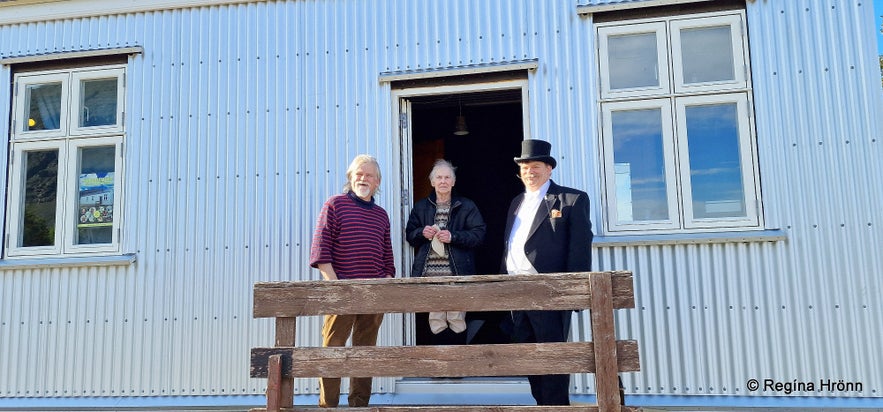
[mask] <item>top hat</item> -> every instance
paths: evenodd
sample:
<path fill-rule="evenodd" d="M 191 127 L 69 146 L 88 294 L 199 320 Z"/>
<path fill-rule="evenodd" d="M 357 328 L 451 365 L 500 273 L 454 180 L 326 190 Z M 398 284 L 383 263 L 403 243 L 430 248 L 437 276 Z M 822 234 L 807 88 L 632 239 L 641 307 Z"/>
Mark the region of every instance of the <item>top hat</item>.
<path fill-rule="evenodd" d="M 517 163 L 535 161 L 540 161 L 548 164 L 553 168 L 555 168 L 557 164 L 556 160 L 550 156 L 551 144 L 545 141 L 536 139 L 522 140 L 522 149 L 521 156 L 513 159 Z"/>

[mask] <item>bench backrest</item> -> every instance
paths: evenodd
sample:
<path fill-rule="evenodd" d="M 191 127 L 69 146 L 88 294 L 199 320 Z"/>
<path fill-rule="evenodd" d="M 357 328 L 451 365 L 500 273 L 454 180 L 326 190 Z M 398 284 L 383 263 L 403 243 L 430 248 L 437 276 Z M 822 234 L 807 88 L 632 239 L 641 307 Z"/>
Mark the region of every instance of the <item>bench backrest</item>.
<path fill-rule="evenodd" d="M 292 379 L 296 377 L 399 376 L 441 377 L 462 376 L 517 376 L 557 373 L 595 373 L 598 405 L 601 410 L 619 410 L 618 372 L 639 371 L 637 341 L 615 341 L 613 323 L 613 309 L 635 307 L 633 281 L 631 272 L 580 272 L 530 275 L 488 275 L 331 281 L 259 282 L 254 285 L 254 318 L 276 317 L 276 347 L 252 349 L 251 377 L 270 377 L 272 386 L 274 362 L 281 378 L 280 399 L 272 400 L 268 388 L 268 410 L 272 404 L 290 405 Z M 335 348 L 295 347 L 296 317 L 332 314 L 402 313 L 441 311 L 575 310 L 590 309 L 593 342 L 444 346 L 343 347 Z"/>
<path fill-rule="evenodd" d="M 291 317 L 332 314 L 401 313 L 440 311 L 550 310 L 590 309 L 592 295 L 591 278 L 594 273 L 605 274 L 611 278 L 613 309 L 634 308 L 633 280 L 630 272 L 579 272 L 573 273 L 527 275 L 488 275 L 347 280 L 343 281 L 258 282 L 254 286 L 254 318 Z"/>

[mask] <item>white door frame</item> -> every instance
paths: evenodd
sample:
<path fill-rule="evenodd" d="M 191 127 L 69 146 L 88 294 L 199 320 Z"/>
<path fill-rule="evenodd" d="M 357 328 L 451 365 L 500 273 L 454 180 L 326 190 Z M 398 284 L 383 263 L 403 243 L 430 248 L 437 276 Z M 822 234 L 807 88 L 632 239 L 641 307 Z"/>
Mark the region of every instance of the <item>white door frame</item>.
<path fill-rule="evenodd" d="M 520 89 L 522 101 L 523 134 L 525 139 L 530 139 L 530 126 L 528 88 L 528 78 L 452 85 L 420 87 L 397 89 L 392 90 L 392 114 L 393 136 L 398 136 L 399 150 L 394 150 L 399 170 L 399 180 L 396 184 L 399 193 L 401 193 L 399 207 L 401 219 L 399 226 L 403 230 L 411 210 L 413 189 L 413 174 L 411 163 L 413 158 L 411 104 L 411 99 L 415 97 Z M 396 265 L 401 268 L 402 276 L 410 276 L 410 269 L 413 262 L 413 254 L 410 247 L 402 236 L 400 260 Z M 403 337 L 405 345 L 414 345 L 416 341 L 415 331 L 413 325 L 413 314 L 406 314 L 403 318 Z"/>

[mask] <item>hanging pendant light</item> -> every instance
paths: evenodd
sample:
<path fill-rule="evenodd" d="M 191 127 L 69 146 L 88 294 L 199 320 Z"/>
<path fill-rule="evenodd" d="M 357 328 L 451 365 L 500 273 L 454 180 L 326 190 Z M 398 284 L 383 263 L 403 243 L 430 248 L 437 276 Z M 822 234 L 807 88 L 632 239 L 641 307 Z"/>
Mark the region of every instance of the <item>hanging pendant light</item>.
<path fill-rule="evenodd" d="M 455 129 L 453 134 L 459 136 L 468 135 L 469 131 L 466 124 L 465 117 L 462 113 L 462 104 L 458 102 L 459 108 L 459 113 L 456 118 Z"/>

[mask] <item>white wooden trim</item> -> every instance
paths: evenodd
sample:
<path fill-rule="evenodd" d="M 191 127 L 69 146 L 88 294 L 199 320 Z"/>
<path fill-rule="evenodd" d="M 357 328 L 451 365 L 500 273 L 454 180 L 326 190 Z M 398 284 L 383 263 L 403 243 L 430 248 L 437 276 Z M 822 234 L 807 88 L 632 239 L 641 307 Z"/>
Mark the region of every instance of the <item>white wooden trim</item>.
<path fill-rule="evenodd" d="M 214 6 L 269 1 L 267 0 L 154 0 L 148 1 L 126 0 L 59 1 L 50 0 L 38 2 L 23 0 L 14 0 L 12 1 L 0 2 L 0 7 L 3 11 L 0 15 L 0 25 L 66 19 L 146 12 L 207 6 Z"/>
<path fill-rule="evenodd" d="M 22 63 L 39 62 L 43 62 L 59 60 L 109 56 L 120 55 L 139 54 L 143 53 L 143 47 L 139 46 L 134 46 L 130 47 L 101 49 L 63 52 L 20 56 L 4 58 L 0 59 L 0 65 L 9 65 Z"/>
<path fill-rule="evenodd" d="M 378 79 L 380 83 L 385 83 L 397 81 L 448 77 L 477 74 L 484 74 L 510 71 L 529 70 L 536 70 L 538 67 L 538 61 L 534 60 L 508 63 L 503 63 L 488 65 L 477 65 L 428 70 L 410 71 L 381 73 Z"/>
<path fill-rule="evenodd" d="M 577 7 L 577 14 L 583 15 L 602 12 L 651 7 L 672 5 L 692 3 L 707 1 L 710 0 L 646 0 L 644 1 L 635 1 L 624 3 L 619 3 L 596 5 L 583 5 Z"/>
<path fill-rule="evenodd" d="M 122 266 L 133 265 L 137 259 L 137 255 L 133 253 L 127 253 L 118 255 L 67 257 L 33 257 L 0 259 L 0 272 L 27 269 L 52 268 L 68 268 L 81 267 L 93 269 L 97 267 Z"/>

